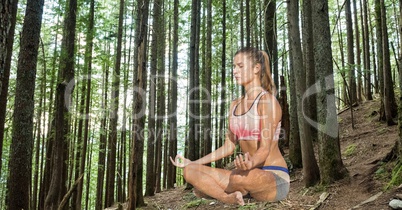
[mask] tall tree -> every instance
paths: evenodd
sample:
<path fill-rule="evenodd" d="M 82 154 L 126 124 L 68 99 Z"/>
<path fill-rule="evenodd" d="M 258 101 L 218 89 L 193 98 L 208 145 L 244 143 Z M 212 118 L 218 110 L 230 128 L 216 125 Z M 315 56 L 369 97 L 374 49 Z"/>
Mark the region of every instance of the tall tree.
<path fill-rule="evenodd" d="M 97 179 L 96 202 L 95 209 L 98 210 L 103 209 L 103 196 L 104 180 L 106 164 L 106 158 L 107 136 L 107 130 L 106 128 L 107 124 L 107 120 L 106 113 L 104 113 L 100 123 L 99 149 L 98 158 L 99 156 L 98 162 Z M 108 93 L 107 95 L 108 85 L 107 78 L 109 78 L 109 67 L 110 66 L 106 65 L 103 70 L 103 78 L 102 84 L 103 88 L 102 89 L 102 93 L 101 107 L 104 111 L 108 105 Z M 105 49 L 106 53 L 110 53 L 110 49 Z"/>
<path fill-rule="evenodd" d="M 2 162 L 3 140 L 4 142 L 5 124 L 6 116 L 8 91 L 10 74 L 11 64 L 12 51 L 14 39 L 16 20 L 18 0 L 2 0 L 0 6 L 0 176 L 1 174 Z"/>
<path fill-rule="evenodd" d="M 147 83 L 146 79 L 147 75 L 146 67 L 147 45 L 148 22 L 149 0 L 137 0 L 137 9 L 136 28 L 134 44 L 135 45 L 134 54 L 134 61 L 133 84 L 134 89 L 133 96 L 133 109 L 131 146 L 129 166 L 129 171 L 128 200 L 129 200 L 128 209 L 133 209 L 137 206 L 143 205 L 144 203 L 142 192 L 142 167 L 143 161 L 142 161 L 144 149 L 144 140 L 141 134 L 144 130 L 145 126 L 145 115 L 144 117 L 146 98 L 146 89 Z"/>
<path fill-rule="evenodd" d="M 114 203 L 115 199 L 115 188 L 116 166 L 116 156 L 117 134 L 118 108 L 119 104 L 120 73 L 122 50 L 123 24 L 124 12 L 125 4 L 124 0 L 120 0 L 119 15 L 118 25 L 117 40 L 117 44 L 115 64 L 113 73 L 112 86 L 111 101 L 110 124 L 109 123 L 110 129 L 108 146 L 107 161 L 106 186 L 105 193 L 106 191 L 105 200 L 105 206 L 110 206 Z"/>
<path fill-rule="evenodd" d="M 38 50 L 39 43 L 44 1 L 42 0 L 28 0 L 21 37 L 20 48 L 20 52 L 18 61 L 16 91 L 14 108 L 13 127 L 11 147 L 9 167 L 10 171 L 9 179 L 8 198 L 8 209 L 30 209 L 30 199 L 32 172 L 33 128 L 34 100 L 34 96 Z"/>
<path fill-rule="evenodd" d="M 226 41 L 227 43 L 226 36 L 226 0 L 223 0 L 222 3 L 222 23 L 221 21 L 222 27 L 222 44 L 221 65 L 221 82 L 220 87 L 221 85 L 220 99 L 221 103 L 220 105 L 220 109 L 219 128 L 219 132 L 218 139 L 216 139 L 215 149 L 216 148 L 218 148 L 223 145 L 224 138 L 225 134 L 225 121 L 223 117 L 225 115 L 226 111 L 226 105 L 225 101 L 226 97 L 226 88 L 227 90 L 226 83 Z M 223 166 L 223 161 L 219 159 L 216 163 L 216 167 L 218 168 L 222 168 Z"/>
<path fill-rule="evenodd" d="M 89 17 L 86 38 L 87 43 L 85 51 L 84 68 L 84 72 L 88 78 L 85 85 L 82 89 L 82 94 L 85 95 L 85 119 L 83 119 L 84 127 L 84 134 L 83 138 L 81 155 L 80 160 L 79 175 L 83 174 L 85 170 L 86 165 L 87 145 L 89 141 L 89 116 L 91 96 L 91 84 L 92 62 L 93 43 L 94 33 L 94 20 L 95 4 L 95 0 L 90 0 L 90 8 L 88 16 Z M 75 205 L 75 209 L 82 209 L 81 205 L 83 189 L 83 182 L 79 182 L 77 188 L 77 199 Z M 78 179 L 78 177 L 75 178 Z M 86 181 L 89 182 L 89 180 Z"/>
<path fill-rule="evenodd" d="M 169 114 L 173 114 L 169 118 L 169 127 L 170 131 L 169 142 L 169 156 L 174 157 L 177 152 L 177 101 L 178 97 L 177 93 L 178 89 L 177 84 L 178 56 L 178 36 L 179 14 L 178 10 L 179 6 L 179 0 L 174 0 L 173 17 L 174 17 L 173 24 L 172 60 L 172 64 L 171 77 L 172 75 L 171 84 L 171 94 L 169 106 Z M 176 167 L 169 162 L 168 175 L 168 179 L 167 188 L 173 188 L 176 181 Z"/>
<path fill-rule="evenodd" d="M 351 0 L 346 0 L 345 5 L 346 24 L 347 34 L 347 51 L 348 73 L 348 84 L 350 96 L 349 95 L 350 104 L 352 105 L 357 102 L 357 96 L 356 77 L 355 72 L 354 47 L 353 24 L 351 8 Z"/>
<path fill-rule="evenodd" d="M 279 76 L 277 58 L 277 50 L 276 29 L 276 0 L 265 0 L 264 3 L 264 15 L 265 23 L 264 27 L 265 33 L 265 47 L 271 61 L 271 69 L 273 69 L 273 74 L 274 82 L 277 86 L 279 83 Z"/>
<path fill-rule="evenodd" d="M 362 100 L 362 91 L 363 87 L 362 83 L 361 58 L 361 48 L 360 37 L 361 37 L 359 25 L 358 16 L 358 12 L 357 7 L 356 0 L 352 0 L 353 8 L 354 12 L 353 13 L 355 37 L 356 43 L 356 60 L 357 80 L 357 99 L 360 103 Z"/>
<path fill-rule="evenodd" d="M 388 125 L 395 125 L 393 119 L 397 114 L 397 106 L 395 100 L 394 90 L 392 78 L 389 47 L 387 22 L 385 5 L 384 0 L 380 0 L 381 14 L 382 32 L 383 60 L 383 70 L 384 88 L 383 93 L 384 109 L 386 121 Z"/>
<path fill-rule="evenodd" d="M 314 86 L 316 82 L 315 74 L 314 61 L 313 43 L 312 30 L 312 22 L 311 5 L 311 1 L 303 1 L 302 10 L 302 23 L 303 53 L 303 57 L 306 79 L 306 88 L 312 91 L 315 91 Z M 317 117 L 316 106 L 316 96 L 317 95 L 313 94 L 308 97 L 304 100 L 306 101 L 305 114 L 315 121 L 316 121 Z M 311 131 L 310 132 L 313 141 L 317 139 L 318 134 L 317 129 L 312 126 L 309 126 Z"/>
<path fill-rule="evenodd" d="M 246 46 L 250 46 L 251 44 L 251 23 L 250 18 L 251 20 L 250 13 L 250 0 L 245 0 L 246 8 L 246 18 L 245 16 L 246 20 Z"/>
<path fill-rule="evenodd" d="M 158 66 L 158 45 L 161 40 L 157 39 L 161 36 L 157 35 L 160 33 L 161 5 L 160 7 L 161 1 L 159 0 L 155 0 L 153 7 L 153 25 L 151 45 L 151 51 L 150 74 L 149 94 L 148 125 L 148 130 L 151 132 L 148 132 L 147 151 L 146 179 L 145 196 L 152 196 L 155 194 L 156 182 L 155 165 L 156 161 L 155 154 L 156 132 L 155 128 L 156 120 L 156 105 L 157 107 L 156 98 L 156 84 L 157 76 L 156 74 Z"/>
<path fill-rule="evenodd" d="M 293 68 L 291 74 L 295 74 L 296 78 L 299 78 L 296 81 L 296 88 L 298 117 L 301 146 L 302 153 L 303 169 L 305 186 L 312 186 L 318 182 L 320 177 L 317 162 L 315 158 L 311 136 L 311 131 L 308 124 L 304 117 L 303 113 L 304 109 L 303 104 L 303 95 L 306 89 L 306 79 L 304 70 L 303 65 L 303 60 L 301 46 L 299 27 L 299 5 L 298 1 L 288 1 L 288 15 L 289 25 L 288 23 L 289 31 L 289 36 L 290 50 L 292 57 L 293 64 Z"/>
<path fill-rule="evenodd" d="M 399 62 L 399 70 L 398 68 L 399 74 L 399 89 L 401 93 L 402 91 L 402 45 L 402 0 L 399 0 L 399 13 L 400 11 L 399 18 L 399 37 L 400 43 Z M 402 97 L 399 97 L 398 116 L 398 123 L 399 133 L 399 137 L 397 141 L 397 146 L 398 150 L 399 160 L 402 160 Z"/>
<path fill-rule="evenodd" d="M 336 109 L 332 58 L 331 37 L 329 24 L 328 7 L 328 1 L 324 0 L 314 0 L 312 3 L 313 33 L 314 51 L 315 69 L 321 70 L 317 72 L 318 87 L 317 92 L 318 128 L 320 129 L 319 136 L 319 158 L 321 183 L 327 184 L 345 177 L 348 173 L 342 162 L 340 150 L 340 146 L 338 132 L 338 125 Z"/>
<path fill-rule="evenodd" d="M 192 0 L 191 13 L 191 24 L 190 51 L 189 63 L 190 67 L 189 78 L 190 82 L 189 89 L 189 121 L 188 146 L 189 144 L 188 152 L 188 156 L 190 160 L 194 160 L 199 158 L 199 138 L 200 134 L 197 132 L 199 124 L 199 111 L 200 109 L 198 100 L 199 100 L 199 51 L 200 17 L 201 2 L 196 0 Z"/>
<path fill-rule="evenodd" d="M 157 75 L 158 73 L 157 84 L 157 99 L 158 103 L 157 112 L 156 135 L 156 160 L 155 164 L 156 180 L 156 192 L 160 192 L 162 184 L 161 183 L 162 165 L 163 161 L 162 154 L 162 146 L 164 135 L 164 124 L 166 103 L 165 102 L 165 59 L 164 61 L 165 44 L 164 19 L 162 14 L 158 21 L 159 29 L 157 34 L 159 42 L 157 50 L 158 50 L 158 63 L 157 61 L 158 68 Z M 159 5 L 161 13 L 164 14 L 163 9 L 163 0 Z"/>
<path fill-rule="evenodd" d="M 289 133 L 290 131 L 289 138 L 289 158 L 295 168 L 302 168 L 302 159 L 301 140 L 300 136 L 298 120 L 297 103 L 297 99 L 296 86 L 294 85 L 289 85 L 290 93 L 290 106 L 289 110 L 290 126 Z M 291 72 L 289 75 L 289 83 L 292 84 L 296 84 L 296 77 L 295 73 Z M 290 70 L 294 70 L 293 63 L 293 59 L 289 59 L 289 66 Z M 289 51 L 289 57 L 292 58 L 292 51 Z"/>
<path fill-rule="evenodd" d="M 66 99 L 65 94 L 72 96 L 71 84 L 74 84 L 74 76 L 75 72 L 74 67 L 74 56 L 75 40 L 76 24 L 77 4 L 77 0 L 69 0 L 66 9 L 66 14 L 63 31 L 63 36 L 61 54 L 59 66 L 59 76 L 56 94 L 55 119 L 55 137 L 53 145 L 51 162 L 52 161 L 51 178 L 49 191 L 46 197 L 45 204 L 45 209 L 54 209 L 58 208 L 63 196 L 66 194 L 66 188 L 65 184 L 67 180 L 67 153 L 69 150 L 69 146 L 68 142 L 69 138 L 68 134 L 69 130 L 69 115 L 68 108 L 71 103 L 70 99 Z"/>
<path fill-rule="evenodd" d="M 361 0 L 362 2 L 363 16 L 362 20 L 363 24 L 363 54 L 364 60 L 363 58 L 364 70 L 364 78 L 365 82 L 364 83 L 364 87 L 365 93 L 367 100 L 371 100 L 373 99 L 371 85 L 371 75 L 370 54 L 370 41 L 369 32 L 368 11 L 368 1 L 366 0 Z"/>
<path fill-rule="evenodd" d="M 202 134 L 203 136 L 202 141 L 204 145 L 203 148 L 204 148 L 203 155 L 209 154 L 212 150 L 212 126 L 211 115 L 212 107 L 211 109 L 212 92 L 212 88 L 211 90 L 212 85 L 211 81 L 212 73 L 212 18 L 212 1 L 208 0 L 206 8 L 207 10 L 207 20 L 206 43 L 206 55 L 205 62 L 206 66 L 203 69 L 203 74 L 202 79 L 203 77 L 202 100 Z"/>
<path fill-rule="evenodd" d="M 374 0 L 375 16 L 375 22 L 376 28 L 375 26 L 376 37 L 375 44 L 376 42 L 377 66 L 378 71 L 379 91 L 381 100 L 380 117 L 380 121 L 385 121 L 386 119 L 384 107 L 384 102 L 383 98 L 384 92 L 384 84 L 383 63 L 383 40 L 382 22 L 381 15 L 381 5 L 380 0 Z"/>

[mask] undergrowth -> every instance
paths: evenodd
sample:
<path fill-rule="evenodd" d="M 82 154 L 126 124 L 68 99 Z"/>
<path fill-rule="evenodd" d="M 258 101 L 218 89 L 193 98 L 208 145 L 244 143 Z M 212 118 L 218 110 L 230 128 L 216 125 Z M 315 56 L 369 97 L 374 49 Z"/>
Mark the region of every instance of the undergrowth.
<path fill-rule="evenodd" d="M 402 184 L 402 162 L 398 160 L 392 170 L 391 177 L 391 179 L 386 187 L 386 191 L 387 190 L 394 186 L 398 186 Z"/>

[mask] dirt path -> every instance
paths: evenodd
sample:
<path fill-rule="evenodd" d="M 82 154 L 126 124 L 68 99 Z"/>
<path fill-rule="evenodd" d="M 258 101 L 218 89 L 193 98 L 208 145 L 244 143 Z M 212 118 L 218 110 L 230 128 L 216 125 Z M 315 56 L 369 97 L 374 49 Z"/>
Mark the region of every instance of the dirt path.
<path fill-rule="evenodd" d="M 140 209 L 256 209 L 309 209 L 313 208 L 324 192 L 329 194 L 318 209 L 352 209 L 354 206 L 357 209 L 389 209 L 388 203 L 393 196 L 397 193 L 402 193 L 402 188 L 394 188 L 384 192 L 384 187 L 390 178 L 390 172 L 392 169 L 392 164 L 386 164 L 381 162 L 391 150 L 398 136 L 397 130 L 397 126 L 389 127 L 382 123 L 378 122 L 379 101 L 371 101 L 354 108 L 355 124 L 355 129 L 352 129 L 351 122 L 350 111 L 346 111 L 339 115 L 341 145 L 342 157 L 345 165 L 349 171 L 350 177 L 326 187 L 320 186 L 309 188 L 305 188 L 303 184 L 301 170 L 294 171 L 291 175 L 291 189 L 287 199 L 280 202 L 270 203 L 257 203 L 252 200 L 248 200 L 246 207 L 240 207 L 233 205 L 226 205 L 214 200 L 202 200 L 194 197 L 190 191 L 185 191 L 181 188 L 162 192 L 152 197 L 147 197 L 146 200 L 149 206 Z M 360 204 L 376 194 L 379 197 L 365 204 Z"/>

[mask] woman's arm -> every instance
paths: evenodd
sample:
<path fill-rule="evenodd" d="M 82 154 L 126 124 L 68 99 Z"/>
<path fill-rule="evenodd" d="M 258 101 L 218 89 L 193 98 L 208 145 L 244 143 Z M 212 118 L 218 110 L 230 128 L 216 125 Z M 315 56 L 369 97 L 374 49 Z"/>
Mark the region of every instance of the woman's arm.
<path fill-rule="evenodd" d="M 190 160 L 180 155 L 177 155 L 174 160 L 170 157 L 171 161 L 175 166 L 183 168 L 189 164 L 191 163 L 200 164 L 207 164 L 223 158 L 233 154 L 234 151 L 236 146 L 235 145 L 235 136 L 229 129 L 226 134 L 224 145 L 223 145 L 214 151 L 207 155 L 197 160 L 193 161 Z M 228 113 L 231 113 L 234 103 L 233 101 L 230 106 L 230 112 Z M 229 117 L 230 119 L 230 114 Z"/>
<path fill-rule="evenodd" d="M 223 158 L 233 154 L 233 153 L 235 149 L 235 145 L 233 141 L 231 139 L 230 135 L 234 135 L 232 134 L 227 134 L 226 138 L 225 139 L 224 145 L 207 155 L 195 161 L 193 161 L 193 163 L 200 164 L 207 164 Z M 231 133 L 231 131 L 228 131 L 228 133 Z"/>
<path fill-rule="evenodd" d="M 171 163 L 177 167 L 183 168 L 192 163 L 197 164 L 207 164 L 223 158 L 232 154 L 233 154 L 235 148 L 235 144 L 230 140 L 230 137 L 226 137 L 226 139 L 224 145 L 207 155 L 197 160 L 193 161 L 190 160 L 180 155 L 177 155 L 174 160 L 170 156 Z"/>
<path fill-rule="evenodd" d="M 251 157 L 248 153 L 244 154 L 244 157 L 240 155 L 236 157 L 235 162 L 236 167 L 243 170 L 249 170 L 256 167 L 263 165 L 269 155 L 271 145 L 278 125 L 281 120 L 282 115 L 282 111 L 280 105 L 274 96 L 270 94 L 265 94 L 261 99 L 258 105 L 258 111 L 261 118 L 261 136 L 260 143 L 259 147 L 253 156 Z"/>

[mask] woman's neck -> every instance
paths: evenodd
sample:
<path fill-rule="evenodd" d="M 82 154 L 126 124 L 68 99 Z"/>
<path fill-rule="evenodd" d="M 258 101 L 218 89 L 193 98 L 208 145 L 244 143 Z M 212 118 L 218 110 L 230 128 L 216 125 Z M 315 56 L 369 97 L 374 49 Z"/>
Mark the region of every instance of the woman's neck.
<path fill-rule="evenodd" d="M 245 88 L 245 97 L 246 99 L 250 98 L 254 99 L 263 89 L 259 84 L 258 86 L 246 87 Z"/>

